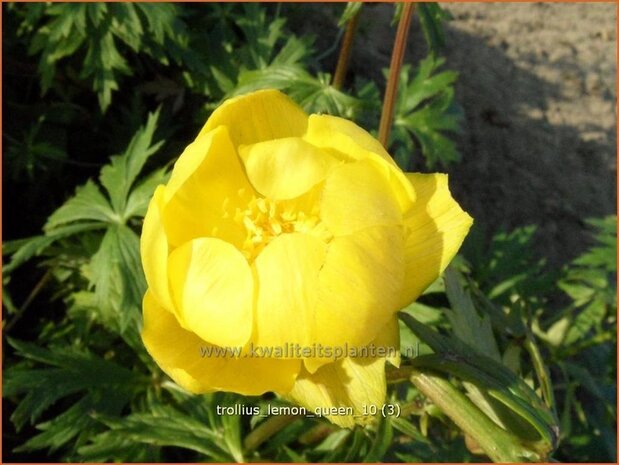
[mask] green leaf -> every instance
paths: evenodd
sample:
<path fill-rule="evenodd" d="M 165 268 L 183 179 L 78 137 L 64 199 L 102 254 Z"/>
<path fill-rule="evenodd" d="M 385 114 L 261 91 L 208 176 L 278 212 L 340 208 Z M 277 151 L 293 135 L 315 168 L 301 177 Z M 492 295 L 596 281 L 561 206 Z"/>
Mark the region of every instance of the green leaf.
<path fill-rule="evenodd" d="M 578 384 L 584 388 L 592 394 L 598 399 L 606 402 L 613 401 L 613 399 L 609 399 L 607 395 L 605 395 L 598 385 L 598 382 L 585 367 L 583 367 L 574 363 L 564 362 L 562 366 L 566 371 L 570 375 L 578 381 Z"/>
<path fill-rule="evenodd" d="M 78 393 L 101 400 L 100 407 L 105 411 L 119 413 L 129 400 L 138 381 L 134 373 L 110 361 L 102 359 L 88 352 L 80 352 L 67 348 L 44 349 L 33 344 L 9 339 L 9 344 L 15 348 L 18 354 L 25 358 L 51 367 L 45 368 L 32 368 L 15 367 L 6 370 L 3 379 L 3 396 L 8 397 L 23 395 L 11 418 L 18 430 L 28 422 L 34 423 L 44 411 L 61 399 L 70 395 Z M 61 421 L 60 427 L 65 428 Z"/>
<path fill-rule="evenodd" d="M 30 7 L 19 29 L 36 31 L 29 40 L 29 54 L 40 54 L 38 67 L 43 94 L 53 87 L 62 87 L 61 83 L 56 82 L 57 67 L 62 63 L 64 69 L 78 69 L 80 78 L 90 80 L 90 86 L 97 95 L 100 107 L 104 111 L 110 106 L 113 91 L 118 89 L 120 74 L 130 75 L 133 71 L 124 55 L 117 46 L 117 41 L 129 47 L 133 53 L 142 53 L 158 58 L 165 64 L 169 64 L 170 58 L 178 62 L 191 55 L 185 25 L 181 18 L 181 10 L 174 4 L 145 5 L 126 3 L 109 4 L 103 3 L 71 3 L 67 4 L 55 4 L 36 9 Z M 191 70 L 196 71 L 195 60 L 191 60 Z"/>
<path fill-rule="evenodd" d="M 111 224 L 119 223 L 120 217 L 112 209 L 108 201 L 103 195 L 97 186 L 92 180 L 88 180 L 86 184 L 76 189 L 76 194 L 66 202 L 49 217 L 44 227 L 45 233 L 50 233 L 60 226 L 80 221 L 96 221 Z"/>
<path fill-rule="evenodd" d="M 491 359 L 480 357 L 474 361 L 460 358 L 450 354 L 433 354 L 418 357 L 411 362 L 417 368 L 426 368 L 453 375 L 479 389 L 478 393 L 482 393 L 498 401 L 510 410 L 503 412 L 486 403 L 488 399 L 471 396 L 471 400 L 482 410 L 493 409 L 495 415 L 501 419 L 502 424 L 506 424 L 509 431 L 528 441 L 535 439 L 531 435 L 531 427 L 538 433 L 543 442 L 543 447 L 549 451 L 555 448 L 558 440 L 558 431 L 555 420 L 551 413 L 531 389 L 531 388 L 502 365 L 497 363 L 490 363 Z M 482 364 L 488 364 L 484 370 Z"/>
<path fill-rule="evenodd" d="M 166 183 L 169 177 L 169 173 L 166 168 L 162 168 L 155 171 L 149 175 L 134 188 L 130 193 L 126 203 L 124 215 L 126 218 L 139 217 L 144 217 L 151 199 L 155 190 L 158 185 Z"/>
<path fill-rule="evenodd" d="M 314 452 L 333 452 L 340 448 L 347 440 L 352 432 L 346 429 L 340 429 L 327 436 L 319 445 L 314 448 Z"/>
<path fill-rule="evenodd" d="M 534 446 L 547 452 L 555 448 L 558 437 L 556 420 L 545 404 L 527 384 L 499 362 L 479 352 L 471 346 L 454 337 L 450 338 L 440 335 L 406 314 L 400 314 L 400 318 L 426 343 L 431 346 L 436 353 L 417 357 L 410 362 L 414 367 L 428 369 L 453 375 L 477 388 L 472 394 L 486 393 L 509 409 L 508 411 L 498 410 L 488 403 L 486 398 L 474 395 L 472 399 L 482 410 L 492 408 L 495 415 L 508 424 L 511 431 L 530 441 L 530 427 L 539 433 L 542 442 Z M 529 425 L 529 429 L 521 427 L 524 419 Z"/>
<path fill-rule="evenodd" d="M 426 42 L 431 52 L 436 53 L 445 47 L 445 36 L 442 21 L 453 19 L 450 13 L 442 8 L 438 3 L 418 3 L 418 13 L 419 19 Z"/>
<path fill-rule="evenodd" d="M 458 77 L 458 73 L 454 71 L 444 71 L 437 74 L 432 74 L 445 63 L 445 58 L 440 58 L 428 57 L 420 62 L 419 67 L 413 78 L 408 85 L 407 90 L 400 98 L 401 100 L 400 104 L 403 108 L 414 109 L 429 98 L 439 96 L 452 87 Z M 408 82 L 408 72 L 406 75 Z"/>
<path fill-rule="evenodd" d="M 331 77 L 327 74 L 320 74 L 316 79 L 308 73 L 299 65 L 273 65 L 260 70 L 244 71 L 240 74 L 238 84 L 230 95 L 234 96 L 261 89 L 272 88 L 284 91 L 306 111 L 312 113 L 325 113 L 352 118 L 359 112 L 363 105 L 359 100 L 331 86 Z"/>
<path fill-rule="evenodd" d="M 407 314 L 400 314 L 400 318 L 426 343 L 432 347 L 436 353 L 432 355 L 424 355 L 411 360 L 413 366 L 435 370 L 454 375 L 481 390 L 474 390 L 473 394 L 487 393 L 509 409 L 508 414 L 517 415 L 521 420 L 505 417 L 505 412 L 494 410 L 494 414 L 507 421 L 515 432 L 530 440 L 528 431 L 518 426 L 525 419 L 539 434 L 545 444 L 538 447 L 551 449 L 555 447 L 558 435 L 555 418 L 542 401 L 527 384 L 499 362 L 488 357 L 456 338 L 447 338 L 436 333 Z M 474 395 L 472 399 L 482 410 L 492 408 L 484 396 Z"/>
<path fill-rule="evenodd" d="M 427 344 L 434 350 L 435 354 L 446 355 L 446 362 L 453 361 L 461 361 L 468 364 L 491 378 L 496 378 L 496 382 L 512 386 L 518 390 L 520 396 L 529 401 L 538 404 L 540 400 L 532 389 L 522 380 L 516 376 L 508 369 L 499 362 L 479 352 L 474 348 L 455 337 L 447 337 L 439 334 L 409 315 L 400 312 L 399 316 L 406 324 L 412 330 Z"/>
<path fill-rule="evenodd" d="M 377 429 L 371 447 L 363 461 L 366 463 L 376 462 L 380 462 L 383 458 L 391 445 L 393 437 L 393 428 L 389 418 L 380 417 Z"/>
<path fill-rule="evenodd" d="M 581 339 L 586 337 L 590 332 L 594 328 L 601 325 L 607 313 L 607 308 L 604 302 L 600 298 L 596 298 L 578 313 L 571 323 L 563 340 L 562 343 L 568 346 Z"/>
<path fill-rule="evenodd" d="M 130 436 L 126 436 L 115 431 L 106 431 L 90 438 L 92 442 L 86 445 L 79 447 L 77 457 L 80 462 L 92 463 L 93 462 L 120 462 L 124 463 L 141 462 L 162 462 L 160 448 L 154 447 L 145 447 L 143 443 L 137 442 Z"/>
<path fill-rule="evenodd" d="M 108 432 L 108 440 L 128 439 L 134 442 L 159 446 L 172 446 L 185 448 L 201 453 L 218 462 L 234 462 L 234 457 L 221 445 L 222 437 L 220 432 L 213 431 L 201 422 L 171 407 L 160 406 L 153 413 L 134 413 L 123 418 L 117 418 L 101 415 L 94 416 L 112 430 Z M 87 455 L 92 455 L 92 445 L 88 445 L 79 449 L 80 454 Z"/>
<path fill-rule="evenodd" d="M 126 226 L 120 225 L 108 229 L 104 236 L 99 249 L 91 259 L 88 269 L 90 284 L 94 286 L 97 306 L 109 314 L 108 321 L 117 321 L 119 334 L 123 333 L 129 328 L 136 330 L 142 298 L 146 290 L 146 284 L 140 261 L 138 236 Z"/>
<path fill-rule="evenodd" d="M 417 442 L 424 443 L 429 443 L 428 439 L 422 435 L 418 428 L 405 418 L 393 417 L 390 420 L 394 428 L 409 437 L 413 439 Z"/>
<path fill-rule="evenodd" d="M 10 273 L 30 258 L 43 254 L 51 244 L 66 237 L 98 229 L 111 228 L 122 225 L 130 218 L 144 215 L 155 187 L 166 180 L 167 175 L 165 169 L 157 170 L 138 184 L 135 189 L 130 190 L 148 158 L 160 147 L 163 142 L 153 144 L 152 140 L 159 114 L 159 110 L 149 115 L 146 125 L 135 134 L 123 155 L 112 157 L 112 162 L 101 170 L 100 179 L 110 196 L 111 204 L 93 180 L 88 180 L 84 185 L 77 188 L 75 195 L 68 200 L 49 217 L 44 227 L 45 235 L 6 243 L 4 253 L 13 253 L 11 260 L 4 268 L 5 273 Z M 135 285 L 126 285 L 117 292 L 129 291 L 126 297 L 131 303 L 140 300 L 135 289 L 143 289 L 143 279 L 138 254 L 139 244 L 132 232 L 121 228 L 115 234 L 119 234 L 125 246 L 116 249 L 124 254 L 124 263 L 132 267 L 127 271 L 122 271 L 124 283 L 132 281 Z M 114 274 L 107 279 L 95 280 L 101 282 L 105 292 L 109 291 L 108 281 L 118 279 Z M 107 235 L 106 248 L 110 247 L 110 239 Z M 134 278 L 129 279 L 129 273 L 134 273 Z M 105 262 L 101 262 L 101 268 L 105 269 Z"/>
<path fill-rule="evenodd" d="M 8 274 L 33 257 L 38 256 L 44 253 L 50 245 L 59 240 L 75 234 L 104 228 L 106 224 L 100 223 L 84 222 L 58 227 L 42 236 L 38 236 L 7 242 L 3 244 L 3 253 L 12 253 L 11 260 L 8 264 L 3 267 L 3 272 Z"/>
<path fill-rule="evenodd" d="M 442 133 L 446 132 L 459 132 L 463 112 L 453 99 L 453 85 L 458 75 L 452 71 L 435 72 L 444 63 L 444 59 L 430 55 L 421 61 L 413 76 L 409 79 L 410 67 L 405 65 L 401 70 L 400 83 L 395 108 L 393 139 L 396 144 L 396 155 L 404 169 L 408 169 L 411 161 L 410 149 L 417 146 L 425 158 L 429 169 L 438 163 L 445 164 L 461 159 L 454 143 Z"/>
<path fill-rule="evenodd" d="M 113 90 L 118 90 L 117 73 L 121 73 L 131 75 L 131 70 L 127 62 L 117 49 L 114 37 L 111 32 L 95 29 L 90 39 L 88 48 L 80 77 L 85 78 L 92 77 L 93 85 L 93 89 L 97 94 L 101 110 L 105 112 L 111 102 Z"/>
<path fill-rule="evenodd" d="M 616 273 L 617 269 L 617 215 L 611 215 L 604 218 L 596 219 L 590 219 L 586 222 L 595 228 L 594 239 L 597 244 L 580 257 L 575 260 L 573 264 L 585 267 L 589 267 L 602 268 L 610 272 Z"/>
<path fill-rule="evenodd" d="M 149 114 L 146 125 L 138 130 L 130 142 L 123 155 L 112 157 L 111 164 L 107 165 L 101 170 L 100 179 L 101 183 L 106 189 L 110 197 L 112 206 L 115 212 L 124 220 L 128 218 L 126 208 L 129 192 L 135 180 L 141 171 L 148 158 L 161 147 L 163 141 L 153 144 L 152 140 L 159 115 L 159 110 L 154 113 Z"/>
<path fill-rule="evenodd" d="M 181 13 L 179 6 L 172 3 L 148 4 L 138 2 L 134 4 L 139 11 L 140 14 L 146 21 L 144 28 L 151 33 L 154 41 L 159 44 L 164 45 L 166 37 L 171 38 L 178 38 L 184 34 L 186 27 L 184 23 L 178 20 Z"/>
<path fill-rule="evenodd" d="M 448 381 L 431 370 L 413 370 L 411 380 L 420 391 L 434 402 L 453 422 L 474 439 L 491 460 L 499 462 L 543 461 L 549 454 L 541 454 L 531 449 L 524 444 L 512 433 L 503 429 L 491 420 L 467 397 Z"/>
<path fill-rule="evenodd" d="M 291 35 L 281 49 L 274 57 L 268 67 L 271 67 L 301 65 L 311 50 L 311 41 L 306 38 L 299 38 Z"/>
<path fill-rule="evenodd" d="M 454 333 L 460 340 L 474 348 L 479 352 L 497 361 L 501 361 L 501 356 L 492 330 L 491 319 L 489 315 L 480 316 L 475 308 L 469 293 L 465 292 L 460 283 L 458 274 L 453 268 L 448 268 L 444 274 L 445 285 L 447 296 L 451 305 L 451 309 L 444 309 L 451 323 Z"/>
<path fill-rule="evenodd" d="M 84 399 L 82 399 L 68 410 L 59 415 L 52 420 L 38 425 L 38 429 L 43 430 L 43 432 L 31 438 L 23 444 L 15 449 L 15 452 L 29 451 L 48 448 L 53 451 L 61 447 L 80 433 L 90 423 L 90 419 L 83 413 L 89 409 L 83 407 Z"/>
<path fill-rule="evenodd" d="M 536 226 L 531 225 L 517 228 L 511 231 L 499 231 L 493 235 L 489 244 L 482 230 L 477 230 L 477 235 L 465 244 L 464 254 L 471 262 L 471 277 L 485 296 L 492 299 L 496 304 L 513 307 L 513 302 L 517 296 L 524 301 L 539 305 L 545 295 L 554 292 L 555 286 L 556 273 L 545 266 L 545 260 L 536 255 L 533 246 L 536 240 Z"/>
<path fill-rule="evenodd" d="M 413 331 L 401 320 L 399 322 L 400 332 L 400 351 L 403 357 L 413 358 L 423 353 L 428 353 L 429 349 Z M 423 324 L 435 326 L 444 322 L 444 315 L 442 311 L 436 308 L 425 305 L 418 302 L 414 302 L 400 311 L 406 313 L 414 317 Z"/>

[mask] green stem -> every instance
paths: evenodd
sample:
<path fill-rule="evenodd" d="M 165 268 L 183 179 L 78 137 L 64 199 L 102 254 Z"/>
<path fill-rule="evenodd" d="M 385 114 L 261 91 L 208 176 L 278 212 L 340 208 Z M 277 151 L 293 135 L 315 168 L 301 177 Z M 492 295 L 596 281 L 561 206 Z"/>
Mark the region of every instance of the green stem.
<path fill-rule="evenodd" d="M 359 11 L 347 22 L 346 30 L 343 38 L 339 56 L 334 75 L 332 84 L 335 89 L 339 89 L 342 87 L 347 71 L 351 53 L 353 40 L 359 18 Z"/>
<path fill-rule="evenodd" d="M 400 71 L 402 65 L 410 23 L 415 9 L 415 3 L 404 3 L 402 13 L 399 22 L 393 49 L 389 71 L 389 75 L 385 92 L 381 117 L 378 134 L 378 139 L 386 149 L 387 147 L 393 119 L 394 105 L 398 86 Z"/>
<path fill-rule="evenodd" d="M 43 289 L 47 283 L 52 277 L 52 269 L 48 269 L 43 276 L 35 286 L 26 299 L 22 305 L 17 311 L 14 315 L 12 319 L 8 321 L 4 328 L 5 333 L 9 331 L 21 318 L 34 300 Z"/>
<path fill-rule="evenodd" d="M 528 333 L 524 342 L 524 346 L 530 356 L 539 382 L 542 389 L 542 395 L 547 407 L 551 410 L 556 418 L 557 414 L 556 409 L 556 404 L 550 374 L 543 360 L 543 357 L 538 346 L 533 339 L 533 335 L 528 332 Z"/>
<path fill-rule="evenodd" d="M 263 422 L 246 436 L 244 442 L 244 448 L 246 453 L 249 453 L 257 449 L 260 445 L 282 429 L 299 418 L 299 415 L 274 415 Z"/>
<path fill-rule="evenodd" d="M 319 423 L 318 425 L 306 432 L 301 435 L 298 439 L 299 442 L 304 445 L 309 445 L 314 444 L 324 439 L 332 433 L 338 429 L 338 427 L 334 425 L 326 423 Z"/>
<path fill-rule="evenodd" d="M 446 379 L 429 372 L 414 371 L 410 379 L 422 393 L 436 405 L 460 428 L 475 441 L 491 460 L 495 462 L 517 462 L 528 461 L 537 458 L 519 442 L 518 438 L 498 426 L 466 397 L 463 393 L 458 390 Z"/>
<path fill-rule="evenodd" d="M 393 384 L 411 380 L 410 377 L 414 371 L 414 369 L 412 366 L 403 364 L 398 368 L 390 369 L 386 371 L 386 379 L 388 383 Z"/>

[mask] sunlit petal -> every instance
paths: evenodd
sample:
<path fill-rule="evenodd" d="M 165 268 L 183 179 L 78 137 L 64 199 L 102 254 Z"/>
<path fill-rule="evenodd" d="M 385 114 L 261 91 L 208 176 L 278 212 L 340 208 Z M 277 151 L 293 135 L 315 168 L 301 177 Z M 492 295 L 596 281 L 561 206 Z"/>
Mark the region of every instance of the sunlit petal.
<path fill-rule="evenodd" d="M 278 139 L 239 147 L 239 153 L 244 162 L 249 180 L 257 191 L 266 197 L 275 200 L 282 200 L 295 198 L 303 194 L 325 178 L 329 169 L 338 163 L 336 159 L 300 138 L 290 138 Z"/>
<path fill-rule="evenodd" d="M 401 292 L 404 267 L 402 233 L 400 226 L 377 226 L 346 236 L 336 237 L 330 242 L 323 267 L 320 271 L 318 297 L 314 323 L 315 327 L 314 342 L 329 346 L 348 344 L 352 346 L 367 344 L 376 337 L 379 331 L 392 317 L 399 310 L 398 303 Z"/>
<path fill-rule="evenodd" d="M 201 136 L 185 150 L 174 166 L 173 174 L 165 190 L 163 217 L 165 227 L 171 244 L 178 246 L 196 237 L 220 237 L 238 247 L 242 244 L 246 235 L 240 224 L 234 220 L 236 210 L 244 207 L 253 194 L 253 190 L 246 177 L 240 160 L 230 140 L 226 129 L 221 127 Z"/>
<path fill-rule="evenodd" d="M 258 291 L 255 321 L 254 343 L 258 346 L 283 346 L 287 344 L 307 345 L 310 340 L 313 327 L 313 314 L 316 304 L 319 272 L 325 260 L 326 246 L 319 238 L 306 234 L 295 233 L 280 235 L 268 245 L 255 260 L 254 267 Z"/>
<path fill-rule="evenodd" d="M 360 127 L 345 119 L 327 115 L 310 115 L 307 131 L 304 137 L 307 141 L 330 152 L 334 156 L 349 161 L 364 159 L 371 159 L 375 161 L 380 172 L 385 178 L 391 187 L 402 212 L 409 209 L 414 199 L 414 192 L 403 173 L 383 147 L 381 143 Z"/>
<path fill-rule="evenodd" d="M 380 174 L 375 162 L 371 160 L 361 160 L 356 162 L 335 167 L 326 179 L 320 206 L 321 216 L 325 224 L 334 235 L 346 235 L 373 226 L 385 226 L 402 224 L 402 215 L 392 189 L 386 179 Z"/>
<path fill-rule="evenodd" d="M 167 374 L 179 385 L 193 393 L 202 393 L 221 390 L 247 395 L 259 395 L 271 391 L 285 394 L 292 388 L 296 377 L 300 369 L 300 362 L 296 360 L 283 360 L 268 358 L 239 358 L 216 356 L 216 348 L 202 340 L 194 333 L 181 328 L 173 314 L 164 310 L 152 294 L 148 291 L 144 298 L 144 322 L 142 338 L 148 351 L 162 369 Z"/>
<path fill-rule="evenodd" d="M 297 403 L 307 408 L 309 412 L 319 412 L 323 414 L 332 408 L 352 409 L 352 414 L 341 409 L 342 414 L 333 414 L 325 415 L 330 421 L 342 427 L 351 428 L 357 424 L 364 425 L 375 421 L 375 417 L 368 414 L 373 405 L 380 410 L 385 401 L 386 394 L 385 363 L 384 358 L 369 359 L 365 358 L 357 359 L 346 358 L 337 362 L 325 365 L 312 374 L 303 369 L 298 377 L 294 386 L 288 397 Z"/>
<path fill-rule="evenodd" d="M 142 263 L 145 275 L 149 288 L 166 309 L 173 311 L 174 306 L 170 295 L 167 264 L 169 252 L 168 242 L 161 218 L 161 211 L 163 200 L 164 185 L 157 187 L 144 219 L 144 223 L 141 238 L 141 255 Z"/>
<path fill-rule="evenodd" d="M 400 305 L 404 307 L 419 296 L 443 271 L 458 251 L 472 224 L 472 219 L 458 204 L 450 194 L 447 175 L 443 174 L 406 174 L 415 189 L 416 200 L 414 205 L 404 218 L 405 232 L 404 250 L 405 264 L 405 272 L 404 285 Z"/>
<path fill-rule="evenodd" d="M 168 264 L 171 288 L 178 312 L 179 322 L 186 328 L 194 332 L 203 340 L 219 346 L 243 346 L 249 339 L 252 329 L 253 301 L 253 281 L 250 268 L 246 260 L 240 252 L 230 244 L 216 238 L 198 238 L 186 243 L 171 253 Z"/>
<path fill-rule="evenodd" d="M 226 126 L 230 132 L 230 136 L 235 147 L 242 145 L 287 137 L 300 137 L 305 133 L 307 126 L 307 115 L 295 102 L 279 91 L 270 89 L 271 90 L 262 90 L 227 100 L 212 113 L 199 135 L 201 135 L 221 126 Z"/>

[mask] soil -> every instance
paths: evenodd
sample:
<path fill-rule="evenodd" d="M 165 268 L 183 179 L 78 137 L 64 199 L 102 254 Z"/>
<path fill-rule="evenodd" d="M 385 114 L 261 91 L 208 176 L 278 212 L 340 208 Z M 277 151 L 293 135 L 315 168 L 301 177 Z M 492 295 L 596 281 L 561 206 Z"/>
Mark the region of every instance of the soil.
<path fill-rule="evenodd" d="M 461 72 L 456 90 L 458 100 L 465 109 L 466 119 L 458 141 L 464 162 L 450 170 L 455 193 L 473 216 L 494 230 L 502 225 L 508 229 L 525 224 L 538 224 L 538 248 L 555 266 L 574 257 L 591 243 L 584 219 L 616 213 L 616 8 L 614 4 L 513 4 L 449 4 L 444 7 L 455 17 L 447 26 L 447 65 Z"/>
<path fill-rule="evenodd" d="M 574 258 L 592 243 L 585 219 L 616 213 L 616 8 L 614 4 L 556 3 L 442 3 L 454 18 L 445 24 L 446 46 L 442 54 L 446 59 L 445 67 L 460 72 L 456 87 L 456 99 L 466 112 L 461 134 L 455 136 L 463 162 L 449 167 L 451 189 L 465 209 L 490 232 L 531 224 L 537 225 L 536 245 L 540 255 L 546 257 L 550 265 L 557 266 Z M 388 67 L 395 29 L 392 24 L 393 6 L 366 4 L 363 9 L 351 59 L 350 73 L 369 76 L 382 86 L 384 82 L 381 69 Z M 415 66 L 427 51 L 418 21 L 413 20 L 405 62 Z M 325 31 L 318 36 L 317 48 L 324 50 L 333 44 L 335 31 L 324 18 L 318 18 Z M 316 14 L 337 16 L 341 9 L 326 14 L 323 6 Z"/>

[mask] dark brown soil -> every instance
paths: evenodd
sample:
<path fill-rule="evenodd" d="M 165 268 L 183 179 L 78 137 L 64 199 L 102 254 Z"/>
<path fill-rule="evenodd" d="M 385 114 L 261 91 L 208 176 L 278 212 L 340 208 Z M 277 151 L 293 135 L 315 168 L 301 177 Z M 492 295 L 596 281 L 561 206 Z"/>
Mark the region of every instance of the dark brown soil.
<path fill-rule="evenodd" d="M 448 65 L 461 73 L 456 90 L 458 99 L 465 109 L 466 121 L 458 141 L 464 161 L 449 171 L 456 193 L 475 218 L 495 229 L 501 225 L 510 228 L 526 224 L 538 225 L 539 250 L 554 264 L 562 263 L 580 253 L 589 243 L 583 219 L 616 213 L 616 33 L 616 9 L 614 4 L 449 4 L 445 6 L 455 18 L 447 27 L 448 44 L 446 54 Z"/>
<path fill-rule="evenodd" d="M 454 19 L 446 24 L 446 66 L 461 73 L 456 88 L 456 98 L 465 111 L 462 133 L 455 136 L 463 161 L 448 168 L 452 191 L 467 211 L 490 231 L 532 224 L 538 226 L 537 243 L 540 255 L 547 257 L 551 265 L 559 265 L 575 257 L 591 243 L 584 219 L 616 213 L 616 114 L 615 110 L 616 42 L 616 9 L 614 4 L 518 3 L 443 3 Z M 363 8 L 358 33 L 355 39 L 350 72 L 373 78 L 381 88 L 385 84 L 381 69 L 388 67 L 395 29 L 392 24 L 393 5 L 367 4 Z M 333 45 L 336 31 L 332 21 L 342 11 L 315 4 L 314 15 L 295 31 L 323 29 L 318 36 L 317 48 L 322 51 Z M 406 62 L 414 66 L 428 53 L 418 24 L 415 19 L 409 39 Z"/>

